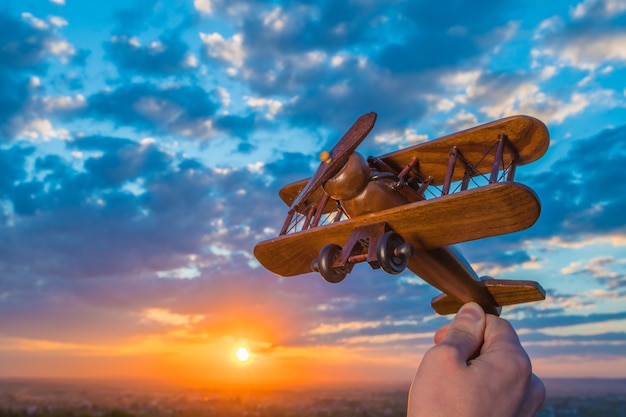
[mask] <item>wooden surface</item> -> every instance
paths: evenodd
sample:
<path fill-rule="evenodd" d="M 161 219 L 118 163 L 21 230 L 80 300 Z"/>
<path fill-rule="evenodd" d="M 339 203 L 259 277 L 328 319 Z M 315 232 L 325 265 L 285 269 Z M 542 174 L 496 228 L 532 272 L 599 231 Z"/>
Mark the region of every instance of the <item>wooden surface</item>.
<path fill-rule="evenodd" d="M 496 142 L 499 134 L 506 134 L 518 154 L 517 164 L 522 165 L 535 161 L 545 153 L 549 145 L 549 134 L 545 125 L 537 119 L 527 116 L 514 116 L 485 124 L 378 157 L 398 171 L 402 170 L 414 156 L 419 159 L 419 169 L 426 176 L 432 176 L 434 185 L 442 185 L 449 159 L 449 152 L 453 146 L 457 146 L 464 158 L 473 164 L 477 164 Z M 306 179 L 284 186 L 279 193 L 281 199 L 290 206 L 310 180 Z M 494 159 L 495 147 L 480 164 L 483 173 L 488 175 Z M 465 172 L 463 164 L 459 161 L 456 166 L 453 181 L 461 180 Z M 513 153 L 508 148 L 504 153 L 504 162 L 506 167 Z M 311 200 L 320 194 L 322 190 L 317 189 Z"/>
<path fill-rule="evenodd" d="M 522 165 L 535 161 L 545 154 L 549 145 L 549 135 L 546 127 L 540 120 L 527 116 L 514 116 L 482 125 L 463 131 L 379 157 L 383 161 L 396 169 L 401 169 L 414 157 L 418 157 L 420 170 L 424 175 L 432 176 L 435 184 L 442 184 L 446 171 L 449 158 L 449 152 L 452 146 L 457 146 L 464 158 L 474 165 L 480 163 L 480 167 L 487 168 L 483 172 L 488 175 L 494 160 L 495 148 L 490 152 L 490 148 L 494 145 L 501 133 L 506 135 L 518 154 L 517 165 Z M 464 165 L 457 162 L 453 181 L 458 181 L 462 179 L 464 174 Z M 512 154 L 509 150 L 505 150 L 504 157 L 504 166 L 508 165 Z M 489 153 L 485 159 L 480 161 L 487 152 Z"/>
<path fill-rule="evenodd" d="M 504 306 L 530 302 L 540 301 L 545 299 L 545 291 L 537 282 L 520 280 L 497 280 L 492 278 L 482 281 L 476 283 L 476 285 L 484 287 L 489 293 L 493 299 L 496 306 Z M 444 293 L 434 298 L 431 303 L 432 308 L 439 314 L 443 315 L 456 313 L 466 301 L 461 301 L 454 297 Z"/>
<path fill-rule="evenodd" d="M 299 205 L 307 207 L 310 201 L 314 201 L 321 195 L 321 191 L 320 187 L 329 179 L 333 177 L 345 164 L 350 156 L 369 133 L 374 126 L 377 115 L 373 111 L 360 117 L 351 127 L 328 154 L 320 164 L 314 175 L 302 188 L 294 197 L 293 204 L 296 209 Z M 297 196 L 298 200 L 294 201 Z M 315 193 L 315 197 L 311 198 L 312 197 Z"/>
<path fill-rule="evenodd" d="M 310 262 L 317 257 L 319 251 L 326 243 L 333 243 L 344 246 L 353 230 L 358 226 L 370 223 L 385 221 L 406 240 L 412 243 L 416 249 L 430 249 L 482 238 L 510 233 L 528 228 L 536 222 L 540 212 L 540 203 L 532 190 L 524 185 L 512 182 L 496 183 L 430 200 L 421 201 L 372 214 L 264 241 L 256 245 L 254 253 L 259 262 L 267 269 L 281 276 L 292 276 L 310 272 Z"/>

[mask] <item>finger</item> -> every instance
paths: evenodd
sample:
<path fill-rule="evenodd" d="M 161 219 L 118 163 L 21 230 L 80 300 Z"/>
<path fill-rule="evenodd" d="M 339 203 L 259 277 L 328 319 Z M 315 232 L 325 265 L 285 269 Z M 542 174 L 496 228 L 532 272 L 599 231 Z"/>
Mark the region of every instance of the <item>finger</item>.
<path fill-rule="evenodd" d="M 520 409 L 516 417 L 531 417 L 535 416 L 545 400 L 546 392 L 545 386 L 541 379 L 534 374 L 531 374 L 530 383 Z"/>
<path fill-rule="evenodd" d="M 486 319 L 487 324 L 484 336 L 484 342 L 480 353 L 488 353 L 491 355 L 505 355 L 509 357 L 513 355 L 517 355 L 521 358 L 528 358 L 521 344 L 517 333 L 509 322 L 496 316 L 488 315 Z"/>
<path fill-rule="evenodd" d="M 485 331 L 486 320 L 484 310 L 476 303 L 472 302 L 466 304 L 460 309 L 455 317 L 448 327 L 444 340 L 440 343 L 454 347 L 458 353 L 461 359 L 465 362 L 476 353 L 483 342 Z"/>
<path fill-rule="evenodd" d="M 435 344 L 438 344 L 442 342 L 445 338 L 447 334 L 449 326 L 449 324 L 446 324 L 437 330 L 434 335 L 434 340 Z"/>

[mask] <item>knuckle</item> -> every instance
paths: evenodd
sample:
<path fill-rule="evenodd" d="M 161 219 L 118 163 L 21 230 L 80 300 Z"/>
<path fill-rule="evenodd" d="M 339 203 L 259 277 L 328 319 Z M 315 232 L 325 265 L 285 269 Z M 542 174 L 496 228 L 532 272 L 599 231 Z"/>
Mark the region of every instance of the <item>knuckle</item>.
<path fill-rule="evenodd" d="M 432 361 L 432 363 L 436 363 L 444 367 L 449 367 L 454 366 L 459 363 L 460 354 L 458 350 L 452 345 L 446 343 L 442 343 L 437 345 L 432 348 L 425 354 L 424 359 L 426 361 Z"/>
<path fill-rule="evenodd" d="M 529 358 L 525 353 L 521 352 L 521 353 L 512 357 L 510 361 L 509 365 L 514 374 L 523 377 L 529 378 L 532 373 L 532 366 L 531 362 Z"/>

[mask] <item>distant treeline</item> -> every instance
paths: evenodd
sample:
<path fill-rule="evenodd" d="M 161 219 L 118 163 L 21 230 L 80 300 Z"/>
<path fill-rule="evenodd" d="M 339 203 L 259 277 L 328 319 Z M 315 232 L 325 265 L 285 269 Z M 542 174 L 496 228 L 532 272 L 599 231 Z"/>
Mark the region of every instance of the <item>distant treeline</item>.
<path fill-rule="evenodd" d="M 138 417 L 134 414 L 123 410 L 113 410 L 102 413 L 92 414 L 90 412 L 79 410 L 64 409 L 54 410 L 36 410 L 29 409 L 25 410 L 0 410 L 0 417 Z"/>
<path fill-rule="evenodd" d="M 117 408 L 108 410 L 106 406 L 92 406 L 88 409 L 84 408 L 70 409 L 60 405 L 23 405 L 18 409 L 15 404 L 11 409 L 4 408 L 0 403 L 0 417 L 218 417 L 247 417 L 251 416 L 268 417 L 406 417 L 406 406 L 405 399 L 391 397 L 384 401 L 346 399 L 326 398 L 315 399 L 305 406 L 301 403 L 287 403 L 249 407 L 242 401 L 224 402 L 221 407 L 206 409 L 196 408 L 192 402 L 178 409 L 151 406 L 134 408 L 130 411 Z M 590 396 L 579 395 L 548 398 L 535 417 L 626 417 L 626 395 L 614 395 Z M 112 407 L 120 407 L 119 403 Z"/>

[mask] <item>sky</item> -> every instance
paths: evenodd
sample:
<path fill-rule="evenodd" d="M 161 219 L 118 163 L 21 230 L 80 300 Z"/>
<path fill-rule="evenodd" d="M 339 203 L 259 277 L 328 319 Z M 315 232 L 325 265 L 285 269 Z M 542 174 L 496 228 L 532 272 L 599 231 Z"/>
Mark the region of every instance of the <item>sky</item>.
<path fill-rule="evenodd" d="M 523 232 L 458 245 L 480 276 L 539 281 L 548 294 L 545 301 L 504 308 L 502 316 L 514 325 L 540 377 L 626 377 L 626 183 L 622 169 L 626 162 L 626 3 L 622 0 L 464 2 L 451 0 L 443 7 L 430 1 L 155 0 L 90 2 L 67 0 L 8 0 L 0 8 L 0 377 L 141 378 L 196 385 L 306 386 L 324 384 L 409 383 L 423 354 L 432 344 L 433 332 L 451 319 L 434 314 L 429 302 L 439 292 L 408 272 L 392 276 L 359 264 L 341 284 L 327 284 L 315 273 L 283 279 L 262 268 L 253 255 L 254 244 L 277 235 L 288 209 L 277 196 L 282 185 L 313 175 L 319 151 L 330 148 L 362 113 L 377 112 L 377 126 L 359 148 L 364 155 L 379 155 L 514 114 L 536 116 L 548 126 L 552 144 L 543 159 L 519 168 L 515 179 L 533 188 L 543 203 L 538 223 Z M 234 353 L 243 345 L 251 354 L 246 362 L 237 362 Z"/>

